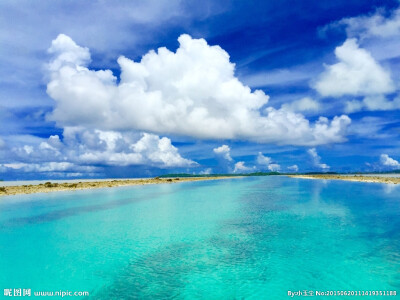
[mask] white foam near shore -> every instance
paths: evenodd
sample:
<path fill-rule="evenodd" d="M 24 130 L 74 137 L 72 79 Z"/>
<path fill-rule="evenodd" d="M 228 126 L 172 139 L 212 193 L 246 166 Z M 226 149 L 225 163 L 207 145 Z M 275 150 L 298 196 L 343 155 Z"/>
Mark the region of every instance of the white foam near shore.
<path fill-rule="evenodd" d="M 47 182 L 58 183 L 68 183 L 89 182 L 109 181 L 118 180 L 116 181 L 122 180 L 132 180 L 149 179 L 147 178 L 107 178 L 105 179 L 77 179 L 53 180 L 49 179 L 45 180 L 38 180 L 16 181 L 0 181 L 0 187 L 9 186 L 15 186 L 32 185 L 36 185 L 43 184 Z"/>

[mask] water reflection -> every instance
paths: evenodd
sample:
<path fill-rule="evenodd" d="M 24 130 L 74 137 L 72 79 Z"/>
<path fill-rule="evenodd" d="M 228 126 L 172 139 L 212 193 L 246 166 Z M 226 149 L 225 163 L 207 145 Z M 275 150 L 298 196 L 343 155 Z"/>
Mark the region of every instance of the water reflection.
<path fill-rule="evenodd" d="M 382 184 L 384 193 L 386 194 L 390 194 L 394 192 L 399 190 L 399 186 L 400 186 L 399 184 L 386 183 L 388 184 Z"/>
<path fill-rule="evenodd" d="M 297 215 L 306 216 L 317 216 L 322 215 L 334 217 L 345 218 L 349 216 L 350 212 L 348 208 L 337 201 L 330 203 L 323 198 L 322 195 L 323 191 L 328 188 L 331 182 L 327 180 L 311 180 L 311 192 L 308 197 L 309 201 L 301 203 L 297 203 L 291 206 L 290 209 L 291 212 Z"/>

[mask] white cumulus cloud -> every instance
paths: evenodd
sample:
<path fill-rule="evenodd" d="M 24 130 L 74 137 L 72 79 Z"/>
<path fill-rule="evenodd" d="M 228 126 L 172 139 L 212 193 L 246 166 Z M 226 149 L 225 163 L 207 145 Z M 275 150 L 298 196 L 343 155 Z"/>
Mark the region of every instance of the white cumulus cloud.
<path fill-rule="evenodd" d="M 274 171 L 279 171 L 280 169 L 280 165 L 276 163 L 273 163 L 271 158 L 263 155 L 261 152 L 259 152 L 256 160 L 258 165 L 265 168 L 265 167 L 269 169 L 267 170 Z"/>
<path fill-rule="evenodd" d="M 178 40 L 180 45 L 176 52 L 172 52 L 165 48 L 149 51 L 138 63 L 122 56 L 117 60 L 121 70 L 120 83 L 110 70 L 92 70 L 88 68 L 90 54 L 88 49 L 79 46 L 68 36 L 61 34 L 52 43 L 49 51 L 53 56 L 52 61 L 48 64 L 49 78 L 47 93 L 55 102 L 55 108 L 48 118 L 57 122 L 60 127 L 68 127 L 81 126 L 103 130 L 133 130 L 163 134 L 174 134 L 205 139 L 239 139 L 267 143 L 302 145 L 315 145 L 345 141 L 345 132 L 350 120 L 346 115 L 335 117 L 331 122 L 324 118 L 322 122 L 310 123 L 303 115 L 283 109 L 265 108 L 269 97 L 261 90 L 253 91 L 238 80 L 234 73 L 235 65 L 230 62 L 228 53 L 218 46 L 211 46 L 203 39 L 193 39 L 188 35 L 181 35 Z"/>
<path fill-rule="evenodd" d="M 245 166 L 245 162 L 244 161 L 240 161 L 236 163 L 235 162 L 234 171 L 232 172 L 237 173 L 248 173 L 255 170 L 255 168 L 253 167 L 249 167 Z"/>
<path fill-rule="evenodd" d="M 299 168 L 297 165 L 293 165 L 288 167 L 287 168 L 287 169 L 294 172 L 298 172 Z"/>
<path fill-rule="evenodd" d="M 321 158 L 318 154 L 315 148 L 312 148 L 307 151 L 307 152 L 310 156 L 312 160 L 313 165 L 318 168 L 324 171 L 330 169 L 330 168 L 331 167 L 324 163 L 321 163 Z"/>
<path fill-rule="evenodd" d="M 128 165 L 148 165 L 165 168 L 172 167 L 188 167 L 197 165 L 197 163 L 182 157 L 179 153 L 177 148 L 172 145 L 171 140 L 165 137 L 161 138 L 156 135 L 145 133 L 137 140 L 128 134 L 123 134 L 119 132 L 109 131 L 102 131 L 96 130 L 93 132 L 87 132 L 79 133 L 83 136 L 93 134 L 98 143 L 98 149 L 94 149 L 86 148 L 84 152 L 77 156 L 81 162 L 99 163 L 109 165 L 125 166 Z M 79 147 L 82 149 L 82 145 Z"/>
<path fill-rule="evenodd" d="M 64 139 L 62 143 L 58 136 L 50 136 L 47 140 L 42 142 L 37 146 L 27 146 L 13 148 L 14 155 L 16 155 L 16 161 L 24 163 L 28 162 L 35 163 L 32 167 L 15 168 L 13 169 L 29 170 L 29 169 L 41 171 L 46 170 L 40 166 L 50 161 L 54 162 L 51 166 L 67 166 L 66 172 L 70 170 L 69 166 L 76 165 L 80 166 L 87 165 L 125 166 L 134 165 L 147 165 L 160 168 L 181 167 L 192 167 L 197 166 L 197 163 L 191 160 L 183 158 L 179 153 L 177 148 L 173 146 L 170 139 L 147 133 L 136 134 L 111 131 L 91 130 L 79 128 L 68 128 L 64 128 Z M 64 171 L 61 169 L 47 171 Z"/>
<path fill-rule="evenodd" d="M 276 163 L 268 165 L 268 169 L 271 171 L 275 172 L 280 170 L 280 168 L 281 168 L 279 164 L 274 164 Z"/>
<path fill-rule="evenodd" d="M 335 49 L 335 54 L 338 60 L 336 64 L 326 66 L 326 70 L 320 76 L 314 87 L 323 96 L 340 97 L 344 95 L 352 95 L 356 96 L 371 95 L 378 95 L 393 92 L 395 88 L 391 78 L 389 72 L 381 67 L 375 60 L 367 50 L 360 48 L 356 39 L 351 38 L 346 40 L 343 44 Z"/>
<path fill-rule="evenodd" d="M 212 168 L 207 168 L 199 172 L 200 175 L 208 175 L 212 173 Z"/>
<path fill-rule="evenodd" d="M 394 169 L 396 168 L 400 168 L 400 163 L 396 160 L 390 157 L 386 154 L 381 154 L 380 159 L 381 164 L 386 167 L 389 167 Z"/>
<path fill-rule="evenodd" d="M 229 161 L 231 161 L 233 160 L 230 154 L 230 147 L 226 145 L 223 145 L 219 147 L 213 149 L 213 152 L 218 155 L 219 155 L 225 159 Z"/>
<path fill-rule="evenodd" d="M 257 156 L 257 164 L 262 165 L 268 166 L 271 162 L 271 158 L 263 155 L 260 151 Z"/>

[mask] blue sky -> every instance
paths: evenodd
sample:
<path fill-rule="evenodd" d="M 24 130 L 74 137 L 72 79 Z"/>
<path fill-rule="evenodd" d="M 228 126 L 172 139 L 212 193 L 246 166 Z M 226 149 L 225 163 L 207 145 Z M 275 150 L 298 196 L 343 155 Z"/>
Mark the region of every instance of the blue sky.
<path fill-rule="evenodd" d="M 151 176 L 175 172 L 199 173 L 244 172 L 276 170 L 283 172 L 334 171 L 383 171 L 400 169 L 399 73 L 400 57 L 400 8 L 399 1 L 195 1 L 1 1 L 0 6 L 0 122 L 0 178 L 7 180 L 17 179 Z"/>

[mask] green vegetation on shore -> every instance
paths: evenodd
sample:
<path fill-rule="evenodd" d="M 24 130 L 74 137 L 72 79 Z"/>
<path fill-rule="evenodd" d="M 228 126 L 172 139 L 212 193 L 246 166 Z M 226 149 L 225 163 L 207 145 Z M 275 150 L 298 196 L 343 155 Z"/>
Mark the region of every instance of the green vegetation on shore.
<path fill-rule="evenodd" d="M 393 170 L 391 171 L 381 171 L 369 172 L 359 173 L 362 174 L 400 174 L 400 170 Z"/>

